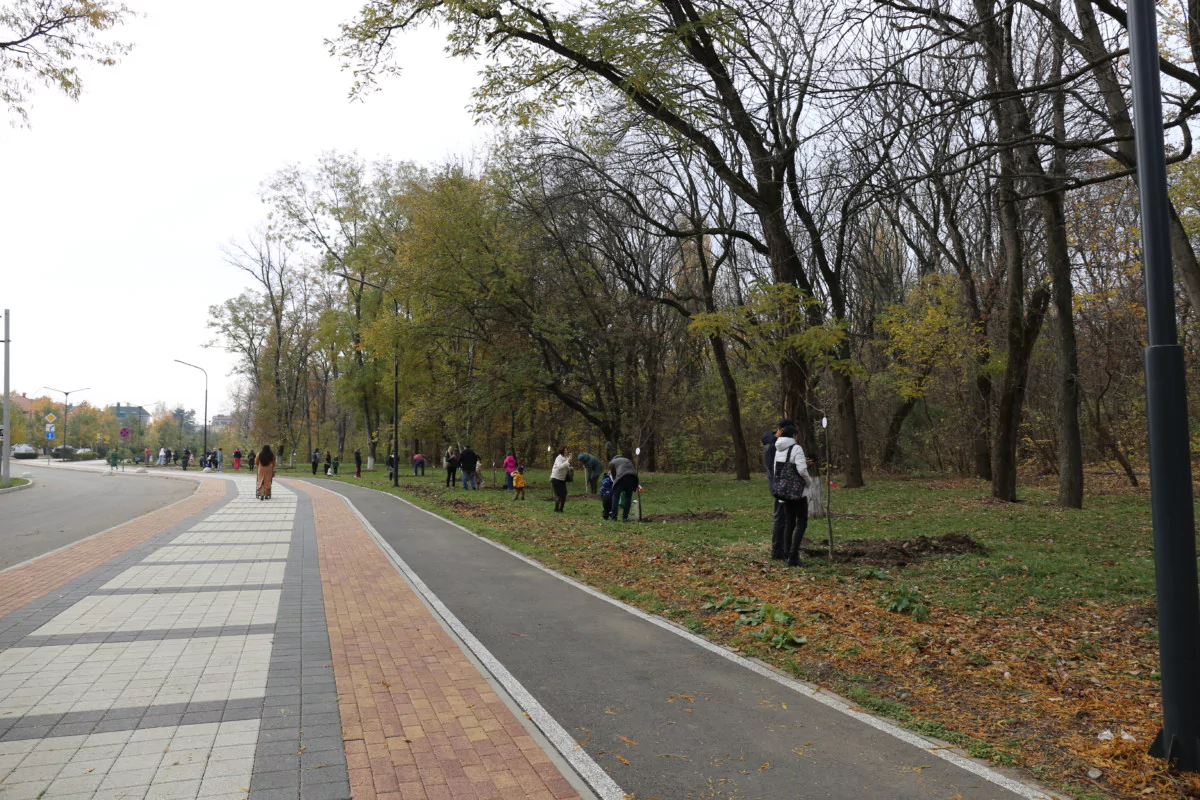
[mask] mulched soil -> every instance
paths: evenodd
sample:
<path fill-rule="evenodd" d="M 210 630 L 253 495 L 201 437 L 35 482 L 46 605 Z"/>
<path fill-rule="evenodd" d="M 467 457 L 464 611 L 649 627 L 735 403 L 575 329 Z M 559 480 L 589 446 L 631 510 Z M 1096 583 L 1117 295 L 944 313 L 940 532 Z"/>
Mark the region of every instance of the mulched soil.
<path fill-rule="evenodd" d="M 892 539 L 850 540 L 834 544 L 834 560 L 840 562 L 895 567 L 902 567 L 913 562 L 939 556 L 975 553 L 985 555 L 990 551 L 967 534 L 951 533 L 938 537 L 920 536 L 914 539 Z M 815 557 L 828 557 L 828 549 L 810 541 L 810 546 L 805 548 L 805 552 Z"/>

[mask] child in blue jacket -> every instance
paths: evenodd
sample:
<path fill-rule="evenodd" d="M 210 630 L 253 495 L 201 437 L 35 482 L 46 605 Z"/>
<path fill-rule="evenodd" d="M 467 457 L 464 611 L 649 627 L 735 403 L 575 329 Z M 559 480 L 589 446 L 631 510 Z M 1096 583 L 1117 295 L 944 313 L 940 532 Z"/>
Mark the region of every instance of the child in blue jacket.
<path fill-rule="evenodd" d="M 602 505 L 602 519 L 608 520 L 611 512 L 615 520 L 615 510 L 611 508 L 614 482 L 611 474 L 605 472 L 600 486 L 599 495 Z"/>

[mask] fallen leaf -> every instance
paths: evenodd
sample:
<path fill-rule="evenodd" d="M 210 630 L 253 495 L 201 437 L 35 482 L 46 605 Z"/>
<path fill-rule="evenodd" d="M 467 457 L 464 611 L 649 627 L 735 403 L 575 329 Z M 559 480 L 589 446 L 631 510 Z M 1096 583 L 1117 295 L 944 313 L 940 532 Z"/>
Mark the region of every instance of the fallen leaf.
<path fill-rule="evenodd" d="M 616 759 L 623 764 L 627 765 L 631 762 L 627 759 L 621 755 L 616 755 Z"/>
<path fill-rule="evenodd" d="M 637 745 L 637 742 L 630 739 L 624 736 L 618 736 L 618 738 L 628 744 L 633 745 Z"/>

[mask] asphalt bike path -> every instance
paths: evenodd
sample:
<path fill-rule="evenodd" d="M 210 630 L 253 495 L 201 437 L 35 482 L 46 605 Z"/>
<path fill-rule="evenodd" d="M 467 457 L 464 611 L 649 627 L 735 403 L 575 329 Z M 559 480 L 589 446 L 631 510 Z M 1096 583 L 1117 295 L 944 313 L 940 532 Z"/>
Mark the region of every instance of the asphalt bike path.
<path fill-rule="evenodd" d="M 121 476 L 105 476 L 98 473 L 39 466 L 30 462 L 13 461 L 14 477 L 27 470 L 33 475 L 34 486 L 20 491 L 0 495 L 0 570 L 125 522 L 191 495 L 196 489 L 195 482 L 141 475 Z"/>
<path fill-rule="evenodd" d="M 426 602 L 442 604 L 482 649 L 479 659 L 517 685 L 505 687 L 524 702 L 533 720 L 546 717 L 570 739 L 545 732 L 600 797 L 675 800 L 709 797 L 779 800 L 786 798 L 887 798 L 891 800 L 1007 800 L 1058 796 L 1016 780 L 939 743 L 925 740 L 747 659 L 743 659 L 669 624 L 605 598 L 478 537 L 456 525 L 385 493 L 332 481 L 309 480 L 346 497 L 394 551 L 418 588 L 427 588 Z"/>

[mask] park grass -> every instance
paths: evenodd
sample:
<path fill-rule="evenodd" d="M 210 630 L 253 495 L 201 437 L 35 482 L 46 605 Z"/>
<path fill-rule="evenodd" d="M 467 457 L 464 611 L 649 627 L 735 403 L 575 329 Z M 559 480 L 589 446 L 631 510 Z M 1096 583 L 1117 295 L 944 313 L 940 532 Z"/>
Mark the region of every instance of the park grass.
<path fill-rule="evenodd" d="M 27 479 L 12 477 L 10 480 L 10 484 L 7 488 L 16 488 L 28 484 L 30 481 Z"/>
<path fill-rule="evenodd" d="M 1088 476 L 1095 490 L 1080 511 L 1055 507 L 1053 484 L 1032 482 L 1015 505 L 992 500 L 983 481 L 944 478 L 876 479 L 860 490 L 832 489 L 834 541 L 966 534 L 989 550 L 883 567 L 834 562 L 813 555 L 803 569 L 788 569 L 767 558 L 771 503 L 762 479 L 742 483 L 722 475 L 643 475 L 642 513 L 650 517 L 717 511 L 727 517 L 639 523 L 604 523 L 598 499 L 571 498 L 565 515 L 554 514 L 546 471 L 528 471 L 528 501 L 513 502 L 511 492 L 444 488 L 444 473 L 433 469 L 426 477 L 401 476 L 399 494 L 596 588 L 805 679 L 843 693 L 854 703 L 999 764 L 1018 767 L 1077 796 L 1138 797 L 1200 788 L 1194 778 L 1169 774 L 1145 754 L 1159 721 L 1153 563 L 1148 490 L 1126 488 L 1105 476 Z M 800 647 L 774 647 L 734 610 L 703 607 L 738 595 L 773 604 L 796 617 L 790 629 L 808 641 Z M 899 593 L 915 592 L 930 614 L 924 622 L 886 609 Z M 393 492 L 382 471 L 337 479 Z M 828 532 L 827 520 L 811 519 L 807 544 L 822 547 Z M 1092 766 L 1104 772 L 1098 781 L 1085 777 Z M 1096 739 L 1103 729 L 1117 734 L 1111 742 Z M 587 491 L 578 480 L 570 491 Z"/>

